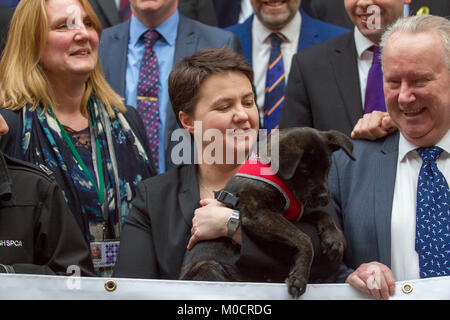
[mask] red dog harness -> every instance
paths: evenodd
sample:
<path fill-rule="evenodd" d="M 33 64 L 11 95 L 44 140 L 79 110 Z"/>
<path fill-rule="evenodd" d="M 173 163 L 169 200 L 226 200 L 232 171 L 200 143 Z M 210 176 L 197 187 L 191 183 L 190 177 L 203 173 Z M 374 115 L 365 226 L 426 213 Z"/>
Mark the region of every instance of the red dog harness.
<path fill-rule="evenodd" d="M 295 197 L 284 181 L 271 171 L 270 164 L 266 164 L 262 163 L 258 155 L 254 153 L 239 170 L 236 175 L 257 180 L 262 181 L 271 185 L 278 189 L 278 191 L 285 197 L 284 217 L 289 220 L 299 220 L 303 213 L 303 206 Z"/>

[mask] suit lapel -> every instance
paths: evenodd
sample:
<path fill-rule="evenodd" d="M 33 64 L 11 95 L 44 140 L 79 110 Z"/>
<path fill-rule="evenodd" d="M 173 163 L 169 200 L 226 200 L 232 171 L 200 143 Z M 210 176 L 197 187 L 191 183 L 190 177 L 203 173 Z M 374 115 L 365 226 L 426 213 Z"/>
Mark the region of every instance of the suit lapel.
<path fill-rule="evenodd" d="M 252 24 L 254 16 L 255 15 L 251 15 L 248 19 L 243 22 L 241 31 L 239 35 L 240 40 L 242 48 L 242 53 L 252 67 Z"/>
<path fill-rule="evenodd" d="M 199 34 L 198 34 L 193 26 L 192 22 L 187 18 L 180 14 L 179 19 L 175 48 L 173 66 L 177 63 L 183 58 L 189 56 L 193 54 L 197 51 Z M 164 136 L 164 152 L 166 159 L 167 159 L 170 159 L 172 147 L 173 142 L 171 142 L 171 134 L 174 128 L 178 128 L 178 126 L 174 112 L 172 112 L 172 107 L 169 100 L 167 108 L 166 120 Z M 166 164 L 170 162 L 166 160 Z"/>
<path fill-rule="evenodd" d="M 97 0 L 99 6 L 102 10 L 104 12 L 105 16 L 110 24 L 112 26 L 116 24 L 120 23 L 120 20 L 118 12 L 118 8 L 116 8 L 114 1 L 108 0 Z"/>
<path fill-rule="evenodd" d="M 180 187 L 178 195 L 179 208 L 181 209 L 182 215 L 186 223 L 192 228 L 192 220 L 195 209 L 200 207 L 199 203 L 200 199 L 199 190 L 197 179 L 196 170 L 196 165 L 184 165 L 180 170 Z M 194 200 L 197 199 L 197 201 Z"/>
<path fill-rule="evenodd" d="M 190 56 L 196 52 L 197 45 L 198 39 L 198 35 L 195 30 L 193 26 L 191 21 L 187 18 L 180 14 L 179 17 L 179 21 L 177 34 L 175 47 L 174 60 L 174 66 L 178 62 L 185 57 Z"/>
<path fill-rule="evenodd" d="M 398 148 L 399 134 L 398 132 L 387 137 L 377 155 L 378 159 L 377 158 L 375 177 L 375 204 L 374 208 L 375 218 L 375 222 L 377 237 L 380 262 L 390 267 L 391 263 L 391 219 L 393 198 L 396 175 L 398 155 Z"/>
<path fill-rule="evenodd" d="M 317 39 L 318 37 L 317 28 L 315 28 L 313 20 L 301 9 L 300 8 L 301 18 L 302 16 L 301 23 L 301 30 L 298 43 L 298 51 L 300 51 L 306 48 L 310 47 L 319 42 Z"/>
<path fill-rule="evenodd" d="M 335 80 L 341 94 L 342 101 L 344 102 L 346 112 L 352 128 L 363 115 L 363 111 L 361 97 L 361 91 L 359 81 L 359 76 L 357 64 L 356 47 L 353 38 L 353 33 L 348 33 L 331 53 L 331 62 L 334 72 Z"/>
<path fill-rule="evenodd" d="M 125 97 L 126 77 L 126 71 L 127 57 L 129 36 L 130 20 L 127 21 L 127 22 L 120 24 L 115 33 L 112 35 L 113 39 L 108 50 L 111 52 L 116 52 L 119 54 L 112 58 L 116 59 L 116 63 L 111 63 L 111 66 L 115 66 L 117 69 L 107 71 L 112 74 L 110 74 L 109 78 L 111 82 L 111 87 L 117 91 L 117 93 L 123 97 Z"/>

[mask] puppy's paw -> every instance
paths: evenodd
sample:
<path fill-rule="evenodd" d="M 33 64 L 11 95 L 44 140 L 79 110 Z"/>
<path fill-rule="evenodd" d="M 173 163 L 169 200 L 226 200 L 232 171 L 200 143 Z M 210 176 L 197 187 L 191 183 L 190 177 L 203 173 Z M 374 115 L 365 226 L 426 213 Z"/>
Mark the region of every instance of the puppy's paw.
<path fill-rule="evenodd" d="M 321 235 L 321 245 L 322 253 L 326 255 L 331 262 L 337 262 L 341 260 L 344 252 L 345 246 L 345 239 L 342 233 L 339 229 L 335 228 L 336 229 L 325 230 Z"/>
<path fill-rule="evenodd" d="M 303 295 L 306 290 L 307 281 L 307 277 L 295 273 L 291 273 L 287 279 L 286 278 L 286 283 L 288 287 L 288 291 L 291 296 L 295 299 L 297 299 L 302 295 Z"/>

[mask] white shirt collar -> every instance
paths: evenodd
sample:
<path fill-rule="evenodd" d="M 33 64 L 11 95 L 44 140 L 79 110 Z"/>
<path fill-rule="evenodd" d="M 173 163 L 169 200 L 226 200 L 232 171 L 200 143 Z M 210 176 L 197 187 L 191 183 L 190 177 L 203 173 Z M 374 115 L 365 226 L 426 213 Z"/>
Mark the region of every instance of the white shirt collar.
<path fill-rule="evenodd" d="M 299 38 L 300 31 L 301 25 L 301 18 L 300 11 L 297 12 L 293 19 L 283 28 L 279 32 L 283 34 L 287 39 L 288 42 L 291 42 Z M 255 14 L 253 24 L 253 32 L 256 36 L 256 40 L 260 43 L 264 43 L 269 36 L 273 31 L 265 27 L 259 20 Z"/>
<path fill-rule="evenodd" d="M 361 55 L 368 49 L 372 46 L 377 45 L 363 35 L 355 25 L 354 32 L 354 36 L 357 53 L 359 58 L 361 58 Z"/>
<path fill-rule="evenodd" d="M 400 133 L 399 146 L 399 159 L 400 161 L 404 161 L 406 156 L 412 151 L 413 151 L 420 147 L 415 145 L 410 142 L 404 137 L 402 133 Z M 450 133 L 448 132 L 447 132 L 436 145 L 443 149 L 443 151 L 450 155 Z"/>

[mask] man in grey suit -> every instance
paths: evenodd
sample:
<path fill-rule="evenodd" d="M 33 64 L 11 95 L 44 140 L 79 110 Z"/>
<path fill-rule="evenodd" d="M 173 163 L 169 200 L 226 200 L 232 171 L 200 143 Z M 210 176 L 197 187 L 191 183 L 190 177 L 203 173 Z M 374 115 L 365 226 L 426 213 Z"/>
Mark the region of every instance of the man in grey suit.
<path fill-rule="evenodd" d="M 356 140 L 353 151 L 356 161 L 349 161 L 344 154 L 337 152 L 333 157 L 333 163 L 329 176 L 329 185 L 335 209 L 340 217 L 347 243 L 344 259 L 345 265 L 350 268 L 340 273 L 339 280 L 347 282 L 359 290 L 380 298 L 387 298 L 394 293 L 395 280 L 406 280 L 450 275 L 449 248 L 450 207 L 448 200 L 450 193 L 448 182 L 450 178 L 450 93 L 448 89 L 450 84 L 450 21 L 444 18 L 430 15 L 423 15 L 398 20 L 384 35 L 381 43 L 384 89 L 388 114 L 399 130 L 377 141 Z M 437 156 L 431 159 L 428 152 Z"/>
<path fill-rule="evenodd" d="M 403 16 L 404 4 L 408 4 L 412 0 L 371 0 L 367 1 L 349 0 L 343 0 L 349 17 L 355 26 L 353 31 L 302 51 L 294 55 L 286 89 L 286 100 L 280 116 L 280 128 L 295 126 L 304 126 L 313 127 L 320 130 L 338 130 L 350 136 L 358 121 L 363 118 L 367 79 L 374 55 L 370 49 L 378 45 L 384 30 L 392 23 Z M 381 111 L 375 111 L 366 115 L 377 113 L 381 122 Z M 373 11 L 373 7 L 378 8 L 379 15 Z M 358 138 L 354 134 L 352 138 Z"/>
<path fill-rule="evenodd" d="M 158 87 L 159 119 L 158 132 L 159 136 L 158 161 L 157 166 L 160 173 L 174 166 L 171 157 L 171 150 L 179 141 L 171 141 L 171 134 L 178 126 L 169 101 L 167 80 L 173 65 L 183 58 L 205 48 L 219 48 L 227 46 L 237 51 L 241 50 L 240 42 L 236 36 L 229 32 L 194 21 L 178 13 L 178 0 L 160 0 L 156 1 L 130 0 L 132 15 L 129 21 L 115 26 L 104 31 L 101 39 L 99 53 L 105 75 L 109 83 L 116 92 L 125 98 L 126 104 L 136 107 L 139 75 L 141 61 L 145 51 L 145 44 L 142 35 L 149 30 L 155 30 L 161 35 L 153 46 L 158 62 Z"/>

